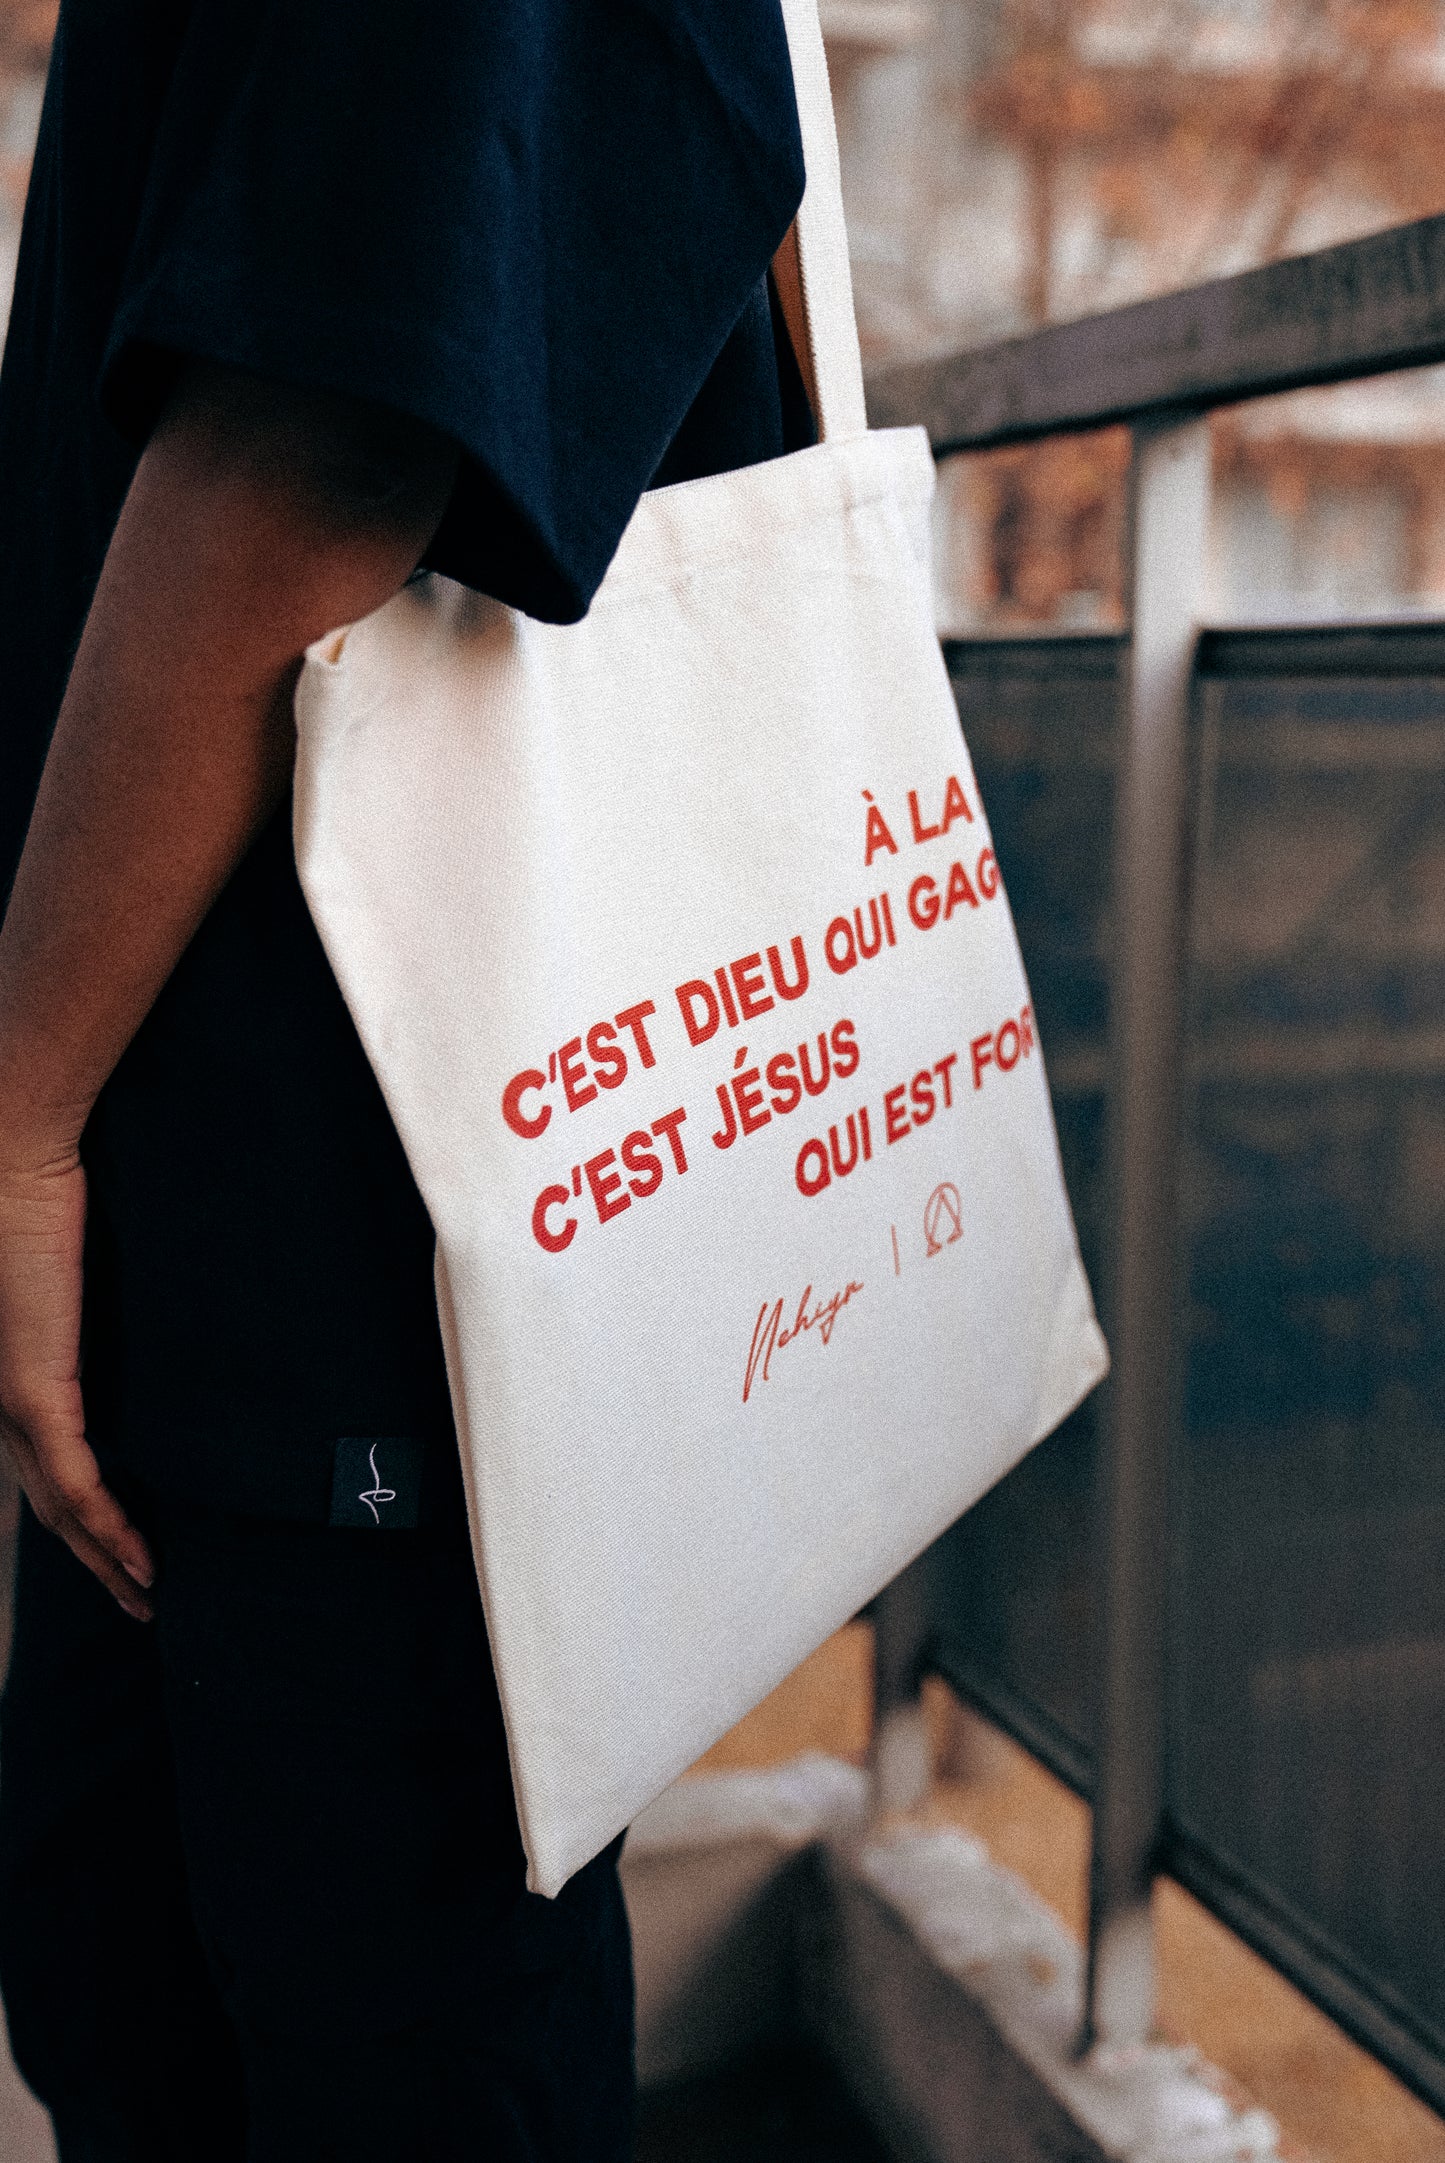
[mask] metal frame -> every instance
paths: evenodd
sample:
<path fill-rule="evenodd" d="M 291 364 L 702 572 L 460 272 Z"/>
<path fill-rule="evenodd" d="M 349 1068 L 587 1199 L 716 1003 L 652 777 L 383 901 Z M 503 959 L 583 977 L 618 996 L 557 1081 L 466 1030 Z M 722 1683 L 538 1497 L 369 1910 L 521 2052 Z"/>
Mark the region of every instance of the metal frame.
<path fill-rule="evenodd" d="M 982 1664 L 972 1661 L 954 1644 L 929 1630 L 921 1642 L 921 1667 L 940 1676 L 956 1693 L 1043 1763 L 1082 1799 L 1091 1800 L 1094 1787 L 1094 1767 L 1091 1755 L 1044 1711 L 999 1682 Z"/>
<path fill-rule="evenodd" d="M 1116 779 L 1118 964 L 1111 1034 L 1111 1182 L 1118 1262 L 1115 1282 L 1103 1290 L 1115 1358 L 1103 1431 L 1101 1533 L 1105 1564 L 1087 2015 L 1081 2043 L 1142 2041 L 1153 2023 L 1154 1990 L 1149 1888 L 1166 1868 L 1437 2108 L 1445 2108 L 1445 2066 L 1404 2006 L 1386 2005 L 1301 1918 L 1284 1915 L 1263 1888 L 1239 1882 L 1164 1812 L 1165 1688 L 1169 1474 L 1174 1417 L 1178 1140 L 1182 1082 L 1187 882 L 1192 859 L 1185 780 L 1190 698 L 1197 680 L 1265 674 L 1445 676 L 1445 625 L 1426 623 L 1332 629 L 1202 630 L 1200 620 L 1209 492 L 1206 412 L 1245 399 L 1445 360 L 1445 216 L 974 352 L 881 373 L 868 384 L 872 424 L 924 423 L 939 457 L 1124 422 L 1132 428 L 1129 638 L 1069 640 L 1094 673 L 1124 672 L 1122 755 Z M 1049 1738 L 932 1640 L 921 1576 L 926 1558 L 874 1604 L 880 1624 L 879 1706 L 884 1716 L 880 1787 L 902 1796 L 897 1757 L 920 1676 L 932 1664 L 1079 1784 L 1087 1767 L 1061 1761 Z M 1055 670 L 1062 640 L 1033 641 Z"/>
<path fill-rule="evenodd" d="M 967 353 L 878 372 L 867 384 L 871 425 L 925 424 L 938 456 L 997 447 L 1049 435 L 1215 408 L 1262 396 L 1445 360 L 1445 216 L 1437 216 L 1354 242 Z"/>
<path fill-rule="evenodd" d="M 1111 1034 L 1111 1202 L 1116 1225 L 1114 1278 L 1105 1296 L 1114 1359 L 1104 1426 L 1103 1508 L 1104 1596 L 1089 1948 L 1088 2039 L 1123 2044 L 1145 2041 L 1153 2026 L 1155 1995 L 1151 1894 L 1163 1818 L 1168 1457 L 1172 1427 L 1177 1164 L 1184 1026 L 1188 721 L 1203 590 L 1209 505 L 1209 439 L 1203 420 L 1143 422 L 1134 430 L 1131 501 L 1132 622 L 1116 812 L 1116 961 Z"/>
<path fill-rule="evenodd" d="M 1358 2043 L 1392 2069 L 1406 2085 L 1436 2110 L 1445 2112 L 1445 2069 L 1437 2042 L 1424 2031 L 1407 2006 L 1392 1998 L 1387 2001 L 1339 1947 L 1328 1942 L 1309 1922 L 1245 1872 L 1228 1867 L 1184 1828 L 1172 1822 L 1165 1825 L 1159 1866 L 1301 1990 Z"/>

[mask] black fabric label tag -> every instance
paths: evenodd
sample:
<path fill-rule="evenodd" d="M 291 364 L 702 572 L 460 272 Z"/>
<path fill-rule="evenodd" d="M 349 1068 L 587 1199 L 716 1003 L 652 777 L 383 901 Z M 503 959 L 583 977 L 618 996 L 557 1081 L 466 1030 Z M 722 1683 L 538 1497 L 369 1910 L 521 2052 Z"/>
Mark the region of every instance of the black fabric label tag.
<path fill-rule="evenodd" d="M 374 1530 L 416 1528 L 419 1523 L 424 1450 L 421 1441 L 408 1437 L 343 1437 L 336 1441 L 329 1525 Z"/>

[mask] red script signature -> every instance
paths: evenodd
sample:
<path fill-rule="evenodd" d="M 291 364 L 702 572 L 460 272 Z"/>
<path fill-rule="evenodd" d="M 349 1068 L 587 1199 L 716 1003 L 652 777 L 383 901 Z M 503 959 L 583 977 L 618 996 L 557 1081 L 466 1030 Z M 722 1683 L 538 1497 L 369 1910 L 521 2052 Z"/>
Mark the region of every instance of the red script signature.
<path fill-rule="evenodd" d="M 863 1290 L 863 1284 L 850 1281 L 842 1291 L 835 1292 L 830 1299 L 819 1298 L 811 1314 L 808 1310 L 813 1296 L 813 1285 L 806 1285 L 791 1327 L 782 1327 L 783 1301 L 780 1296 L 771 1306 L 765 1301 L 760 1309 L 748 1358 L 742 1395 L 746 1404 L 756 1381 L 768 1381 L 773 1351 L 783 1349 L 805 1332 L 817 1329 L 823 1345 L 829 1344 L 838 1317 L 852 1298 Z"/>

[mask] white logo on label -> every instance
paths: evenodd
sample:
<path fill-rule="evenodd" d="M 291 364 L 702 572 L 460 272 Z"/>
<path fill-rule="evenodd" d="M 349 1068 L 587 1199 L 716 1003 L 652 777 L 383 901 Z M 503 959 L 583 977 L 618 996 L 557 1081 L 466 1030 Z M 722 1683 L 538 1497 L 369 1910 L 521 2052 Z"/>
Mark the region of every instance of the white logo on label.
<path fill-rule="evenodd" d="M 381 1478 L 375 1457 L 375 1443 L 369 1451 L 369 1461 L 375 1484 L 371 1490 L 362 1492 L 357 1498 L 365 1502 L 378 1526 L 380 1521 L 377 1505 L 387 1503 L 396 1499 L 396 1491 L 381 1486 Z"/>

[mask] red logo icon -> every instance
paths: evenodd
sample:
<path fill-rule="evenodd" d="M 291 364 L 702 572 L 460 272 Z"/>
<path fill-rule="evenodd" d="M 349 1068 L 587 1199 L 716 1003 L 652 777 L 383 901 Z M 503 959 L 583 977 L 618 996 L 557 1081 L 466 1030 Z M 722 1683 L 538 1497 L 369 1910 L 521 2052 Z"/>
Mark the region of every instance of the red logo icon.
<path fill-rule="evenodd" d="M 945 1182 L 936 1187 L 929 1199 L 924 1212 L 924 1226 L 927 1242 L 927 1255 L 931 1257 L 941 1252 L 945 1245 L 954 1243 L 962 1237 L 961 1200 L 958 1190 L 952 1183 Z"/>

